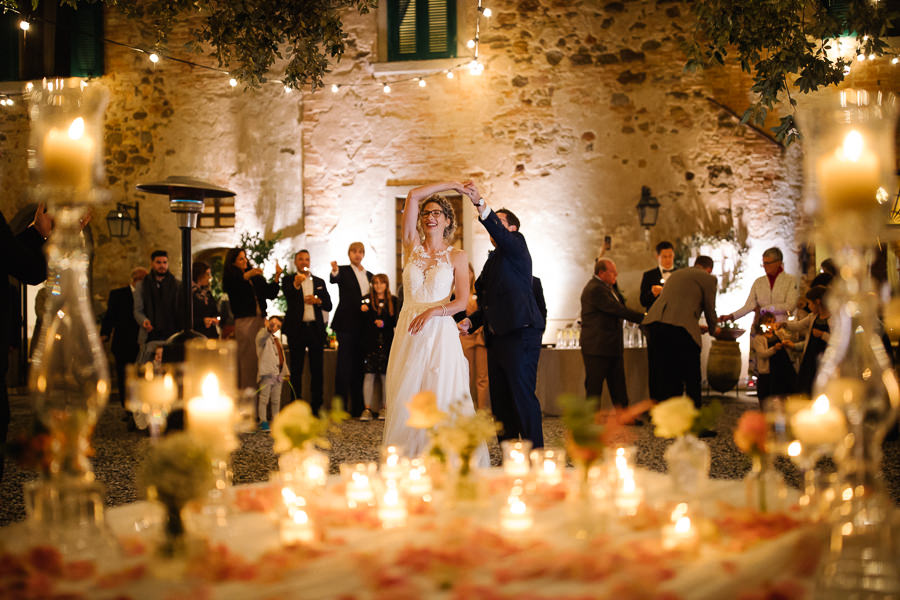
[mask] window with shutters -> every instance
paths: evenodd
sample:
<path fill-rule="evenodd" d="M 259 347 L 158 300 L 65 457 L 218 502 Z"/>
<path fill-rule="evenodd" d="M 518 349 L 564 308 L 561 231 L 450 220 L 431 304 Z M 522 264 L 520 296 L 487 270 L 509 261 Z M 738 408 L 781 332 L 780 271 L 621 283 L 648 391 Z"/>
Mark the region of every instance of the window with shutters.
<path fill-rule="evenodd" d="M 234 228 L 236 219 L 234 197 L 225 197 L 221 198 L 206 198 L 204 201 L 204 206 L 203 210 L 199 215 L 197 227 L 201 229 L 224 228 Z"/>
<path fill-rule="evenodd" d="M 451 58 L 456 56 L 456 0 L 387 0 L 388 50 L 388 61 L 394 61 Z"/>

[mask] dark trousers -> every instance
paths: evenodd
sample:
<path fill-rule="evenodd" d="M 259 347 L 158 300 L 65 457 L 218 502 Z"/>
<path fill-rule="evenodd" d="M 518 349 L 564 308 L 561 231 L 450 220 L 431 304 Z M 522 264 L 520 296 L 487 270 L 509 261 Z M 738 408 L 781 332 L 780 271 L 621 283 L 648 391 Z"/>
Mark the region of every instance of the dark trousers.
<path fill-rule="evenodd" d="M 500 336 L 496 335 L 490 336 L 488 347 L 488 368 L 491 406 L 494 416 L 503 424 L 503 431 L 498 434 L 499 440 L 523 438 L 531 440 L 533 448 L 543 448 L 542 416 L 540 404 L 535 393 L 537 368 L 540 352 L 542 331 L 530 328 L 525 328 Z"/>
<path fill-rule="evenodd" d="M 304 356 L 308 352 L 310 368 L 310 396 L 307 400 L 314 414 L 318 414 L 323 402 L 323 373 L 324 339 L 321 333 L 320 326 L 315 322 L 306 322 L 299 325 L 296 332 L 292 332 L 288 337 L 290 363 L 290 379 L 294 395 L 299 398 L 302 388 L 302 378 L 304 366 Z"/>
<path fill-rule="evenodd" d="M 136 343 L 133 352 L 124 352 L 114 353 L 114 357 L 116 376 L 116 381 L 120 404 L 124 407 L 127 398 L 126 379 L 126 365 L 135 363 L 139 349 Z"/>
<path fill-rule="evenodd" d="M 684 394 L 692 398 L 696 407 L 701 407 L 701 389 L 700 348 L 685 328 L 668 324 L 655 322 L 647 325 L 648 337 L 649 390 L 652 399 L 658 402 Z"/>
<path fill-rule="evenodd" d="M 361 332 L 353 331 L 336 331 L 338 346 L 335 379 L 335 393 L 343 399 L 347 410 L 354 418 L 361 415 L 364 406 L 362 389 L 364 376 L 363 365 L 363 349 Z"/>
<path fill-rule="evenodd" d="M 626 408 L 629 402 L 627 392 L 623 356 L 603 356 L 584 353 L 582 350 L 582 354 L 585 370 L 585 387 L 587 397 L 595 397 L 599 399 L 602 395 L 604 380 L 607 384 L 613 405 L 619 408 Z"/>
<path fill-rule="evenodd" d="M 6 385 L 6 375 L 4 371 L 2 375 L 2 386 L 0 386 L 0 483 L 3 479 L 5 457 L 6 453 L 5 446 L 6 445 L 11 416 L 8 392 Z"/>

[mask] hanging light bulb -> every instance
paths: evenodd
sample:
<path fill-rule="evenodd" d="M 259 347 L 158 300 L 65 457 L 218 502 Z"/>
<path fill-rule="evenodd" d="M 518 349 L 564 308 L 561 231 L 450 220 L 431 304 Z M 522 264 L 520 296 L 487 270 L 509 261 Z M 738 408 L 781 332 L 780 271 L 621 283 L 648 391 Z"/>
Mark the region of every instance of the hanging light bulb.
<path fill-rule="evenodd" d="M 895 65 L 899 63 L 897 62 L 900 62 L 900 58 L 896 57 L 895 57 L 891 59 L 891 64 Z"/>
<path fill-rule="evenodd" d="M 452 70 L 448 70 L 447 72 L 446 70 L 446 76 L 448 79 L 452 79 L 454 78 L 454 74 Z"/>
<path fill-rule="evenodd" d="M 419 87 L 423 88 L 427 86 L 425 79 L 421 78 L 418 78 L 418 83 Z"/>
<path fill-rule="evenodd" d="M 19 23 L 19 27 L 22 31 L 26 32 L 30 30 L 30 24 L 28 21 L 24 20 L 20 20 Z"/>
<path fill-rule="evenodd" d="M 159 62 L 160 58 L 157 53 L 150 53 L 148 58 L 151 63 L 155 64 Z"/>
<path fill-rule="evenodd" d="M 857 60 L 861 62 L 866 60 L 866 55 L 862 53 L 861 53 L 857 55 Z"/>
<path fill-rule="evenodd" d="M 288 94 L 292 92 L 292 88 L 287 85 L 284 85 L 284 91 L 287 95 Z"/>
<path fill-rule="evenodd" d="M 492 12 L 490 8 L 484 8 L 483 10 L 483 14 L 486 18 L 490 18 L 492 16 Z"/>
<path fill-rule="evenodd" d="M 850 65 L 846 65 L 843 72 L 845 76 L 849 75 L 851 73 L 851 69 Z"/>
<path fill-rule="evenodd" d="M 875 54 L 871 54 L 868 56 L 868 60 L 873 60 L 877 57 L 876 56 Z"/>
<path fill-rule="evenodd" d="M 390 93 L 391 92 L 391 88 L 388 84 L 384 84 L 383 88 L 383 92 L 386 94 Z"/>
<path fill-rule="evenodd" d="M 337 93 L 339 90 L 339 85 L 337 84 L 332 84 L 331 86 L 331 90 L 333 93 Z"/>
<path fill-rule="evenodd" d="M 466 43 L 467 48 L 472 49 L 475 47 L 475 40 L 473 39 L 469 39 Z"/>
<path fill-rule="evenodd" d="M 238 83 L 236 79 L 234 78 L 230 78 L 229 81 L 229 85 L 232 87 L 236 87 Z"/>
<path fill-rule="evenodd" d="M 484 70 L 484 65 L 477 60 L 474 60 L 469 63 L 469 68 L 470 74 L 477 76 L 482 74 Z"/>

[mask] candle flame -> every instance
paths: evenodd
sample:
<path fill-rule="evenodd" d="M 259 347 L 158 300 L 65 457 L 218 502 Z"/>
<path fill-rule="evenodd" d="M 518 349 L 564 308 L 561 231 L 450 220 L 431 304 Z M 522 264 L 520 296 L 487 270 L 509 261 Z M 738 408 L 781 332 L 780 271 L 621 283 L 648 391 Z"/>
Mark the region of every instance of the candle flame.
<path fill-rule="evenodd" d="M 71 139 L 76 140 L 80 139 L 84 136 L 85 128 L 84 119 L 81 117 L 77 117 L 71 124 L 68 130 L 68 135 Z"/>
<path fill-rule="evenodd" d="M 827 413 L 830 409 L 830 403 L 828 398 L 824 393 L 816 398 L 812 406 L 812 411 L 816 414 L 821 415 Z"/>
<path fill-rule="evenodd" d="M 308 523 L 309 519 L 308 515 L 307 515 L 306 511 L 302 510 L 293 511 L 292 517 L 294 522 L 299 525 L 302 525 Z"/>
<path fill-rule="evenodd" d="M 840 152 L 845 159 L 855 163 L 860 160 L 865 144 L 862 136 L 857 130 L 851 130 L 844 138 L 843 144 Z"/>
<path fill-rule="evenodd" d="M 689 532 L 691 529 L 691 522 L 690 517 L 684 516 L 679 518 L 675 524 L 674 528 L 676 533 L 684 534 Z"/>
<path fill-rule="evenodd" d="M 520 499 L 511 497 L 509 501 L 509 513 L 515 515 L 524 515 L 527 510 L 525 503 Z"/>
<path fill-rule="evenodd" d="M 399 504 L 399 493 L 397 489 L 393 487 L 389 487 L 385 493 L 383 499 L 383 504 L 394 506 Z"/>
<path fill-rule="evenodd" d="M 214 398 L 219 396 L 219 384 L 218 379 L 214 373 L 209 373 L 203 380 L 201 387 L 202 395 L 205 398 Z"/>
<path fill-rule="evenodd" d="M 688 511 L 688 507 L 687 503 L 682 502 L 677 505 L 673 511 L 670 519 L 674 522 L 678 522 L 682 517 L 686 516 Z"/>

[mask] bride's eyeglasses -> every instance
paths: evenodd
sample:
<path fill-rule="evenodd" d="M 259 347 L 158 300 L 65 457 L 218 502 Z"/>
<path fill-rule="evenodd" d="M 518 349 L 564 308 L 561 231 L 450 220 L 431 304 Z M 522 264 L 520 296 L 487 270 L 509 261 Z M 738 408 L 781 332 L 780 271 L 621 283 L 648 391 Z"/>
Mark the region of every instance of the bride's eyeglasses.
<path fill-rule="evenodd" d="M 425 211 L 421 212 L 422 218 L 426 218 L 430 216 L 436 218 L 442 215 L 443 215 L 443 210 L 438 209 L 435 209 L 430 211 Z"/>

